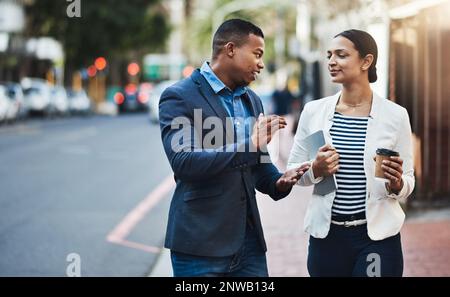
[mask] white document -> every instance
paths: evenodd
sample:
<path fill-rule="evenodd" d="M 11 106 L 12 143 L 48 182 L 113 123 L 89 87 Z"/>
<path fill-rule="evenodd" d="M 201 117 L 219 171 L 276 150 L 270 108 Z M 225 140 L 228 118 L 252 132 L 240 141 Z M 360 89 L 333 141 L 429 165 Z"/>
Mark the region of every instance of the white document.
<path fill-rule="evenodd" d="M 305 138 L 305 146 L 309 153 L 309 159 L 312 160 L 316 157 L 319 148 L 325 145 L 325 138 L 322 130 L 320 130 L 310 135 Z M 337 189 L 337 183 L 334 174 L 323 178 L 323 180 L 316 184 L 315 184 L 314 188 L 313 193 L 319 195 L 325 195 L 334 191 Z"/>

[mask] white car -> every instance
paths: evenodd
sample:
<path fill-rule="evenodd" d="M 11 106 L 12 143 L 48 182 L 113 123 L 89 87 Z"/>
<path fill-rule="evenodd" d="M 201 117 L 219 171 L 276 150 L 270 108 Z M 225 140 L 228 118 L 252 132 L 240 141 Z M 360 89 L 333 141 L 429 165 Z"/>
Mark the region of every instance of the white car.
<path fill-rule="evenodd" d="M 61 86 L 56 86 L 52 88 L 51 93 L 51 105 L 52 113 L 58 114 L 61 115 L 66 115 L 69 111 L 69 101 L 65 88 Z"/>
<path fill-rule="evenodd" d="M 10 101 L 8 109 L 4 119 L 7 121 L 15 121 L 18 117 L 23 118 L 26 112 L 24 105 L 24 99 L 22 89 L 20 84 L 12 82 L 0 82 L 0 86 L 2 86 L 6 91 L 6 95 Z"/>
<path fill-rule="evenodd" d="M 50 85 L 45 80 L 34 78 L 24 78 L 21 82 L 24 91 L 25 99 L 24 101 L 27 109 L 32 112 L 39 112 L 47 115 L 50 111 L 51 97 L 51 92 Z"/>
<path fill-rule="evenodd" d="M 0 86 L 0 122 L 2 122 L 6 120 L 9 108 L 10 108 L 10 100 L 8 96 L 7 95 L 7 91 L 5 87 L 1 85 Z"/>
<path fill-rule="evenodd" d="M 169 81 L 164 81 L 154 86 L 153 90 L 150 97 L 148 104 L 149 104 L 149 118 L 152 123 L 158 123 L 159 121 L 159 102 L 161 95 L 164 91 L 166 89 L 171 86 L 177 82 L 179 81 L 175 80 L 167 80 Z"/>
<path fill-rule="evenodd" d="M 75 91 L 73 90 L 69 92 L 69 108 L 71 113 L 89 115 L 91 112 L 91 101 L 90 99 L 84 90 Z"/>

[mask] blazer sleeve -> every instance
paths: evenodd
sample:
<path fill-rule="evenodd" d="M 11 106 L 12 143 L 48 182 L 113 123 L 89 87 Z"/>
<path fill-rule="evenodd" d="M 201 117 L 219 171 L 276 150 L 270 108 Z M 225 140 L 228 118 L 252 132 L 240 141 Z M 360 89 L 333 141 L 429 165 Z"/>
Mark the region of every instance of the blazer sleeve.
<path fill-rule="evenodd" d="M 161 96 L 159 104 L 159 114 L 161 134 L 164 149 L 175 176 L 186 181 L 197 181 L 209 178 L 219 174 L 226 169 L 243 167 L 252 158 L 256 159 L 258 156 L 258 152 L 251 152 L 241 147 L 242 146 L 248 148 L 249 140 L 247 139 L 242 143 L 235 143 L 212 149 L 202 148 L 202 140 L 198 138 L 194 125 L 192 108 L 189 107 L 185 99 L 177 92 L 172 88 L 168 88 Z"/>
<path fill-rule="evenodd" d="M 309 120 L 312 115 L 311 108 L 311 104 L 307 103 L 305 106 L 301 114 L 298 125 L 290 155 L 288 160 L 287 169 L 291 169 L 299 167 L 303 164 L 306 163 L 312 164 L 312 160 L 309 159 L 309 153 L 305 145 L 304 139 L 309 135 L 308 124 Z M 309 186 L 319 182 L 324 178 L 320 177 L 316 178 L 313 173 L 312 166 L 300 179 L 297 184 L 303 186 Z"/>
<path fill-rule="evenodd" d="M 273 200 L 278 200 L 287 196 L 291 191 L 291 189 L 285 192 L 281 192 L 277 190 L 276 185 L 277 181 L 282 175 L 275 166 L 271 163 L 269 153 L 262 153 L 262 160 L 267 160 L 260 163 L 252 168 L 252 174 L 254 183 L 257 190 L 262 193 L 269 195 Z"/>
<path fill-rule="evenodd" d="M 403 202 L 407 199 L 414 189 L 415 183 L 413 157 L 413 153 L 412 134 L 408 112 L 403 108 L 401 117 L 400 127 L 398 130 L 398 134 L 397 138 L 398 140 L 396 148 L 400 155 L 403 160 L 403 174 L 402 176 L 404 184 L 403 187 L 398 194 L 393 194 L 395 193 L 388 194 L 388 198 L 393 198 Z"/>

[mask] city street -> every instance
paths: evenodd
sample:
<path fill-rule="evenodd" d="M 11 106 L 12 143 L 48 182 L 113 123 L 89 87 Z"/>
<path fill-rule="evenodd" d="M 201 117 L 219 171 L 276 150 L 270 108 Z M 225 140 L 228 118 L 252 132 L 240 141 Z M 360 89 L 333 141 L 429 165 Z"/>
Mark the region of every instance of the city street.
<path fill-rule="evenodd" d="M 201 256 L 230 255 L 240 247 L 228 270 L 233 274 L 246 264 L 247 250 L 255 250 L 238 240 L 252 244 L 242 229 L 252 226 L 262 238 L 255 210 L 258 206 L 266 244 L 269 276 L 284 277 L 308 276 L 309 232 L 316 237 L 326 237 L 330 216 L 336 225 L 368 227 L 368 233 L 342 231 L 343 240 L 312 241 L 343 254 L 325 259 L 312 243 L 310 261 L 361 274 L 363 259 L 345 261 L 367 240 L 363 247 L 368 257 L 384 255 L 382 275 L 421 276 L 450 277 L 450 87 L 450 61 L 446 56 L 450 42 L 450 0 L 284 0 L 202 0 L 104 1 L 0 0 L 0 277 L 115 277 L 173 276 L 170 250 L 163 247 L 167 236 L 168 246 L 174 251 Z M 268 148 L 272 163 L 285 175 L 276 181 L 276 171 L 271 166 L 259 166 L 253 147 Z M 187 258 L 186 275 L 203 274 L 196 261 Z M 274 200 L 257 190 L 277 196 L 296 183 L 310 186 L 294 186 L 285 199 Z M 310 161 L 312 169 L 298 182 L 302 169 L 289 169 Z M 379 241 L 399 232 L 400 238 L 371 243 L 365 235 Z M 163 149 L 160 126 L 176 178 Z M 188 133 L 185 119 L 194 124 L 194 135 Z M 225 155 L 210 149 L 226 145 Z M 192 154 L 178 148 L 196 147 Z M 391 246 L 401 241 L 402 250 Z M 174 199 L 167 226 L 172 195 Z M 320 185 L 317 176 L 326 179 Z"/>
<path fill-rule="evenodd" d="M 67 256 L 72 253 L 77 253 L 81 259 L 81 276 L 144 276 L 149 272 L 163 243 L 169 200 L 170 180 L 168 186 L 149 196 L 152 191 L 160 186 L 171 171 L 162 149 L 158 126 L 150 124 L 146 115 L 138 114 L 113 118 L 96 116 L 85 118 L 57 119 L 53 120 L 33 119 L 11 125 L 0 126 L 0 228 L 0 276 L 65 276 L 68 265 Z"/>

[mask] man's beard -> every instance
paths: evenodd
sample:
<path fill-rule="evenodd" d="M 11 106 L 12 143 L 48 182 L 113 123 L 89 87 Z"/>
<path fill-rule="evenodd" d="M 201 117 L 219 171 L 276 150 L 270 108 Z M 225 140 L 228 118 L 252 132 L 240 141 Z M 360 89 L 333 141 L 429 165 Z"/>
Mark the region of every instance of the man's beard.
<path fill-rule="evenodd" d="M 241 79 L 241 80 L 235 83 L 237 87 L 247 87 L 250 83 L 245 80 L 246 79 Z"/>

